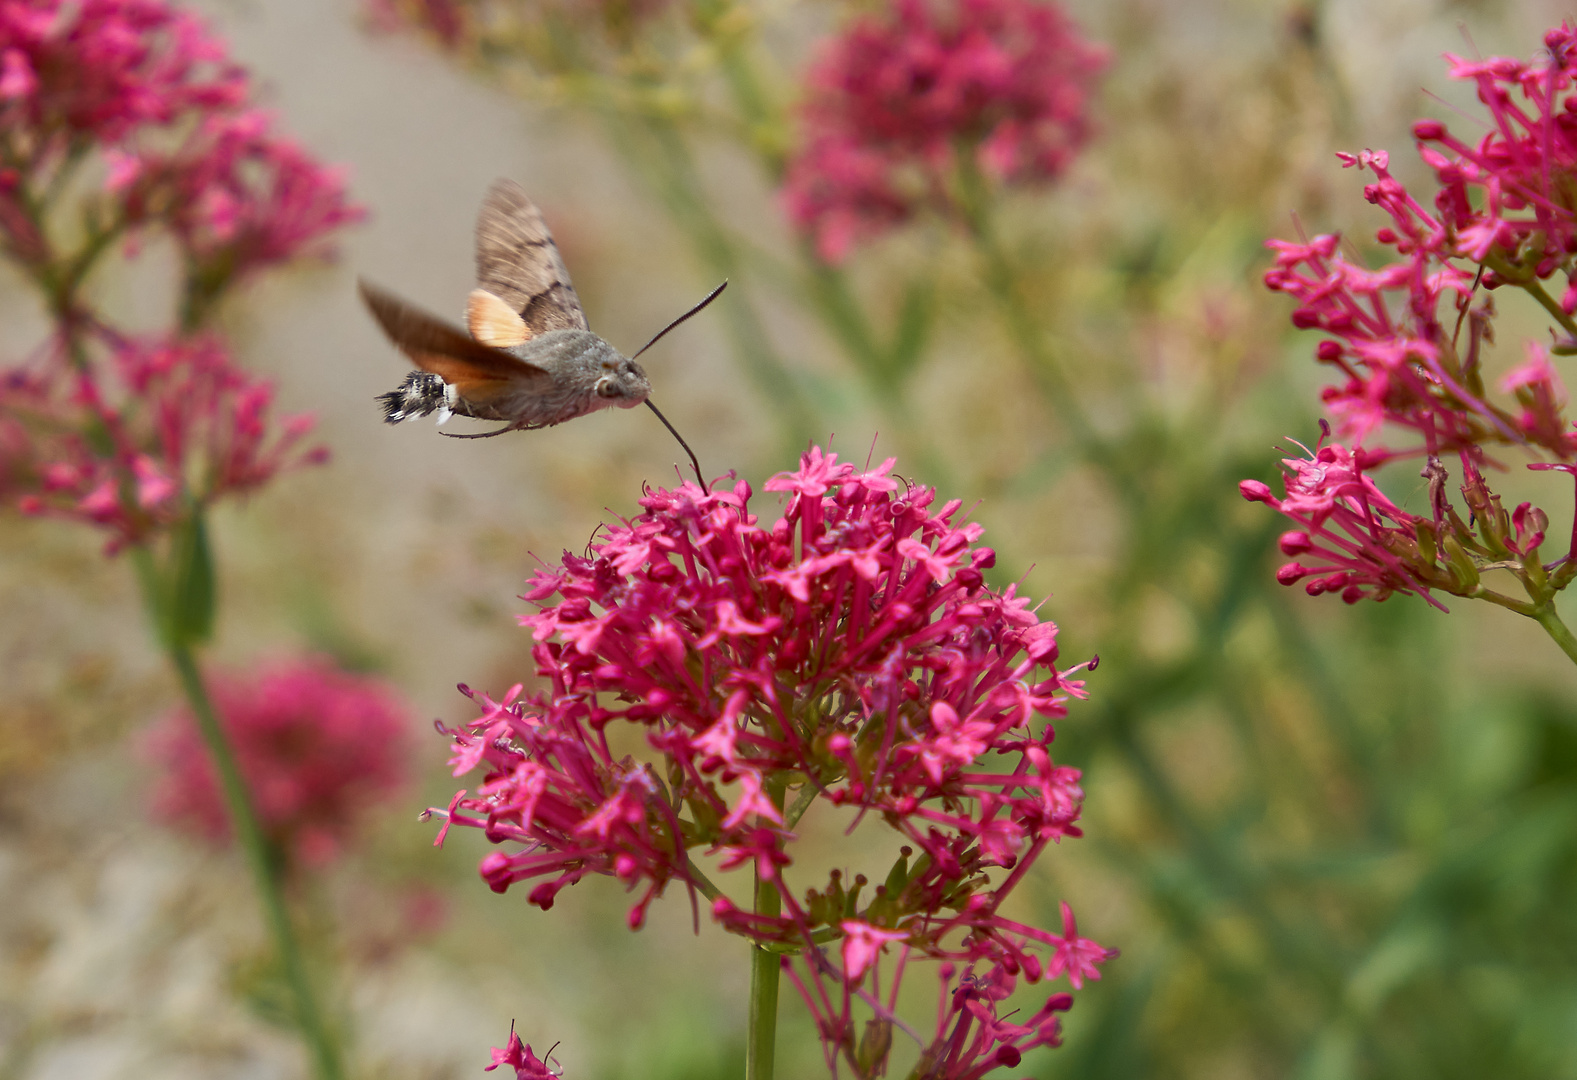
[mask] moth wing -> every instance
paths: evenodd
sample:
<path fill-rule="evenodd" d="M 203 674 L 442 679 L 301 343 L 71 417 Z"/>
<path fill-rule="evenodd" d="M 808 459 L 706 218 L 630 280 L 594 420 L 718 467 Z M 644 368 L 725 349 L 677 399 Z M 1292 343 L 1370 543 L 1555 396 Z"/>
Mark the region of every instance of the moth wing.
<path fill-rule="evenodd" d="M 533 335 L 557 329 L 589 329 L 582 306 L 570 282 L 569 274 L 540 211 L 515 181 L 501 178 L 490 187 L 481 208 L 476 225 L 476 254 L 478 287 L 503 299 L 511 309 L 519 313 Z"/>
<path fill-rule="evenodd" d="M 466 396 L 487 396 L 492 384 L 523 380 L 551 380 L 551 374 L 546 370 L 499 349 L 477 342 L 458 329 L 362 279 L 358 286 L 363 300 L 388 337 L 421 369 L 438 375 Z"/>

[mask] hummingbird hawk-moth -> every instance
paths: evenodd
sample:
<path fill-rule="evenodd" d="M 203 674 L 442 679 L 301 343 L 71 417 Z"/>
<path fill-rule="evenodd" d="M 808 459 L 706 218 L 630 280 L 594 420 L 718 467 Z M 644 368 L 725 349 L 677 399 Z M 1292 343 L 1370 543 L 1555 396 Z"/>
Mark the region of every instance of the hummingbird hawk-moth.
<path fill-rule="evenodd" d="M 726 281 L 689 311 L 672 322 L 632 357 L 625 357 L 590 329 L 566 268 L 539 209 L 513 180 L 500 179 L 488 190 L 476 224 L 477 287 L 469 295 L 466 311 L 467 333 L 362 279 L 361 297 L 386 334 L 416 365 L 397 390 L 378 396 L 388 424 L 437 413 L 439 425 L 455 415 L 505 422 L 504 428 L 452 437 L 479 438 L 551 426 L 614 405 L 627 409 L 646 403 L 678 439 L 679 435 L 650 401 L 651 385 L 637 357 L 669 331 L 709 304 L 726 286 Z"/>

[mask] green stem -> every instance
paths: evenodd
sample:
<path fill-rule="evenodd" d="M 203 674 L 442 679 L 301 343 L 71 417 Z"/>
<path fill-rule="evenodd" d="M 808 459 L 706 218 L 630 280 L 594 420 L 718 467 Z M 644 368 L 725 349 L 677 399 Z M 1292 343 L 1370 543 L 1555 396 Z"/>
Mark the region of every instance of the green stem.
<path fill-rule="evenodd" d="M 775 1060 L 775 1042 L 780 975 L 782 958 L 779 954 L 753 944 L 751 948 L 751 982 L 749 1004 L 746 1080 L 772 1080 Z M 758 870 L 755 887 L 755 912 L 773 918 L 780 914 L 781 900 L 776 884 L 762 879 Z"/>
<path fill-rule="evenodd" d="M 1020 292 L 1020 275 L 1002 244 L 991 215 L 988 193 L 970 154 L 961 154 L 959 171 L 960 209 L 969 235 L 983 260 L 987 288 L 996 302 L 1011 339 L 1056 415 L 1071 435 L 1082 456 L 1106 473 L 1112 482 L 1126 491 L 1132 488 L 1111 447 L 1097 431 L 1074 393 L 1074 388 L 1061 363 L 1048 344 L 1039 322 Z"/>
<path fill-rule="evenodd" d="M 1534 617 L 1572 662 L 1577 663 L 1577 638 L 1559 617 L 1552 600 L 1539 608 Z"/>
<path fill-rule="evenodd" d="M 751 982 L 748 1013 L 746 1080 L 773 1080 L 778 1002 L 782 956 L 752 943 L 751 950 Z M 754 912 L 759 915 L 775 919 L 781 912 L 781 897 L 775 881 L 761 877 L 758 863 L 755 879 Z M 775 805 L 782 808 L 788 776 L 769 776 L 765 789 Z"/>
<path fill-rule="evenodd" d="M 1519 284 L 1527 292 L 1573 337 L 1577 337 L 1577 323 L 1543 287 L 1536 278 Z"/>
<path fill-rule="evenodd" d="M 218 774 L 237 840 L 246 854 L 292 997 L 297 1021 L 312 1056 L 317 1080 L 343 1080 L 345 1074 L 335 1041 L 318 1008 L 285 901 L 279 861 L 264 834 L 233 751 L 220 723 L 189 643 L 166 640 L 165 646 Z M 147 547 L 136 547 L 132 552 L 151 611 L 158 611 L 157 573 Z"/>

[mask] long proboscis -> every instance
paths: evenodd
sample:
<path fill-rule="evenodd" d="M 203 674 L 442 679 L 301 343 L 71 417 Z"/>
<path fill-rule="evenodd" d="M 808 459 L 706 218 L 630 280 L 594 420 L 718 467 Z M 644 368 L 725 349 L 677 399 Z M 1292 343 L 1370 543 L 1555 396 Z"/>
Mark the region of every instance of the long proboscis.
<path fill-rule="evenodd" d="M 631 357 L 632 360 L 636 359 L 660 340 L 671 331 L 701 311 L 722 293 L 728 284 L 727 278 L 698 303 L 686 312 L 671 322 Z"/>
<path fill-rule="evenodd" d="M 645 403 L 675 438 L 687 454 L 699 484 L 703 490 L 707 490 L 708 486 L 704 478 L 696 456 L 678 431 L 648 397 Z"/>
<path fill-rule="evenodd" d="M 668 324 L 630 358 L 636 359 L 674 329 L 704 309 L 725 290 L 729 282 L 725 279 L 703 299 L 686 312 Z M 707 484 L 695 454 L 674 426 L 648 397 L 645 403 L 674 437 L 685 451 L 688 456 L 699 485 L 706 490 Z"/>

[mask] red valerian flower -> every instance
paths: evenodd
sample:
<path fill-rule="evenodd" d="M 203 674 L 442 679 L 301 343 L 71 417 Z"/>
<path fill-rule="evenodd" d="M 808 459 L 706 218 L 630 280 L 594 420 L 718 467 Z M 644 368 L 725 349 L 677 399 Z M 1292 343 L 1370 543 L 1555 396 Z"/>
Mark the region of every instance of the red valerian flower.
<path fill-rule="evenodd" d="M 1392 175 L 1384 152 L 1339 155 L 1345 164 L 1375 174 L 1364 195 L 1391 218 L 1375 237 L 1396 259 L 1372 270 L 1343 252 L 1334 234 L 1299 242 L 1269 241 L 1277 256 L 1265 284 L 1298 300 L 1293 325 L 1324 332 L 1316 358 L 1338 370 L 1343 378 L 1322 395 L 1346 444 L 1323 445 L 1306 460 L 1287 459 L 1287 499 L 1278 501 L 1260 481 L 1243 481 L 1244 497 L 1276 507 L 1301 525 L 1281 538 L 1284 554 L 1317 556 L 1317 565 L 1289 562 L 1277 574 L 1286 585 L 1306 578 L 1309 593 L 1338 592 L 1347 600 L 1413 591 L 1440 607 L 1431 590 L 1481 597 L 1533 616 L 1577 574 L 1577 537 L 1566 557 L 1544 567 L 1537 559 L 1549 516 L 1527 503 L 1508 514 L 1483 479 L 1492 447 L 1518 447 L 1554 462 L 1534 462 L 1530 468 L 1564 467 L 1577 460 L 1577 428 L 1566 414 L 1567 396 L 1551 355 L 1577 355 L 1577 107 L 1577 32 L 1565 24 L 1545 35 L 1546 51 L 1537 62 L 1449 57 L 1452 77 L 1474 81 L 1491 118 L 1488 132 L 1472 144 L 1455 137 L 1439 120 L 1421 120 L 1412 128 L 1424 161 L 1435 172 L 1433 198 L 1415 197 Z M 1526 290 L 1555 321 L 1552 346 L 1526 342 L 1523 361 L 1494 381 L 1483 370 L 1495 310 L 1484 291 L 1510 286 Z M 1403 455 L 1424 457 L 1431 504 L 1427 517 L 1404 512 L 1383 496 L 1366 473 Z M 1525 604 L 1482 587 L 1480 569 L 1513 564 L 1531 599 Z M 1460 461 L 1463 513 L 1447 499 L 1445 459 Z M 1386 428 L 1410 431 L 1419 441 L 1398 451 L 1379 444 Z M 1558 297 L 1545 290 L 1551 280 L 1566 281 Z"/>
<path fill-rule="evenodd" d="M 480 872 L 496 891 L 537 879 L 529 900 L 548 909 L 562 889 L 591 873 L 613 876 L 640 892 L 629 921 L 639 927 L 649 903 L 674 881 L 707 894 L 713 916 L 731 930 L 794 955 L 855 989 L 889 945 L 923 956 L 986 962 L 1037 981 L 1048 968 L 1082 978 L 1090 969 L 1057 960 L 1070 946 L 1065 937 L 1006 918 L 998 907 L 1049 844 L 1079 834 L 1080 773 L 1051 761 L 1051 724 L 1084 686 L 1057 666 L 1056 626 L 1040 621 L 1013 589 L 992 591 L 981 575 L 995 560 L 977 525 L 957 521 L 959 501 L 934 509 L 935 492 L 894 480 L 891 460 L 865 472 L 813 447 L 797 472 L 776 475 L 765 487 L 789 496 L 782 518 L 767 527 L 749 511 L 750 487 L 705 491 L 693 484 L 646 494 L 640 517 L 608 529 L 587 558 L 570 555 L 537 573 L 525 598 L 544 605 L 520 621 L 534 632 L 536 665 L 548 688 L 528 696 L 516 685 L 499 702 L 473 693 L 484 712 L 463 731 L 453 731 L 455 775 L 485 769 L 475 793 L 461 791 L 446 812 L 449 824 L 477 827 L 506 848 L 485 857 Z M 902 841 L 898 859 L 874 890 L 862 873 L 848 887 L 835 869 L 823 890 L 791 888 L 793 827 L 816 798 L 880 818 Z M 748 866 L 780 889 L 781 914 L 743 911 L 701 874 L 691 852 L 716 856 L 723 871 Z M 651 760 L 616 753 L 615 724 L 643 729 Z M 825 945 L 843 938 L 842 971 L 824 956 Z"/>
<path fill-rule="evenodd" d="M 956 187 L 959 155 L 968 155 L 967 166 L 1005 184 L 1038 183 L 1058 178 L 1091 135 L 1086 106 L 1094 78 L 1106 64 L 1106 51 L 1083 40 L 1059 6 L 1034 0 L 896 0 L 887 17 L 861 16 L 827 47 L 808 75 L 802 146 L 789 163 L 783 196 L 791 221 L 814 238 L 822 259 L 841 262 L 855 242 L 904 221 L 923 206 L 948 209 Z"/>
<path fill-rule="evenodd" d="M 269 133 L 267 120 L 248 105 L 251 90 L 246 73 L 195 17 L 161 0 L 11 0 L 0 5 L 0 147 L 8 167 L 0 178 L 0 242 L 23 262 L 43 262 L 51 255 L 34 214 L 50 202 L 41 193 L 60 188 L 91 150 L 105 168 L 105 187 L 87 215 L 96 245 L 128 230 L 166 227 L 188 260 L 189 287 L 204 304 L 226 285 L 260 268 L 299 256 L 326 254 L 326 234 L 365 215 L 346 198 L 342 172 L 321 166 L 289 141 Z"/>
<path fill-rule="evenodd" d="M 394 690 L 377 680 L 344 672 L 323 658 L 279 662 L 251 674 L 214 679 L 212 691 L 220 722 L 233 747 L 261 823 L 271 842 L 297 866 L 323 865 L 346 847 L 363 812 L 401 790 L 407 779 L 409 712 Z M 219 843 L 230 839 L 230 821 L 212 764 L 191 713 L 182 708 L 167 716 L 146 735 L 144 750 L 160 769 L 151 802 L 156 817 Z"/>
<path fill-rule="evenodd" d="M 36 362 L 0 373 L 0 497 L 12 499 L 24 513 L 80 519 L 110 531 L 109 551 L 145 541 L 152 533 L 189 517 L 192 507 L 259 488 L 281 469 L 323 461 L 327 451 L 301 445 L 313 424 L 310 415 L 269 418 L 273 387 L 238 368 L 218 338 L 205 335 L 188 339 L 110 338 L 110 364 L 75 369 L 55 353 L 58 341 Z"/>
<path fill-rule="evenodd" d="M 503 1064 L 515 1069 L 517 1080 L 558 1080 L 562 1073 L 554 1072 L 547 1064 L 534 1055 L 529 1044 L 522 1043 L 512 1024 L 509 1039 L 504 1049 L 495 1048 L 491 1050 L 492 1064 L 485 1066 L 483 1071 L 491 1071 Z"/>

